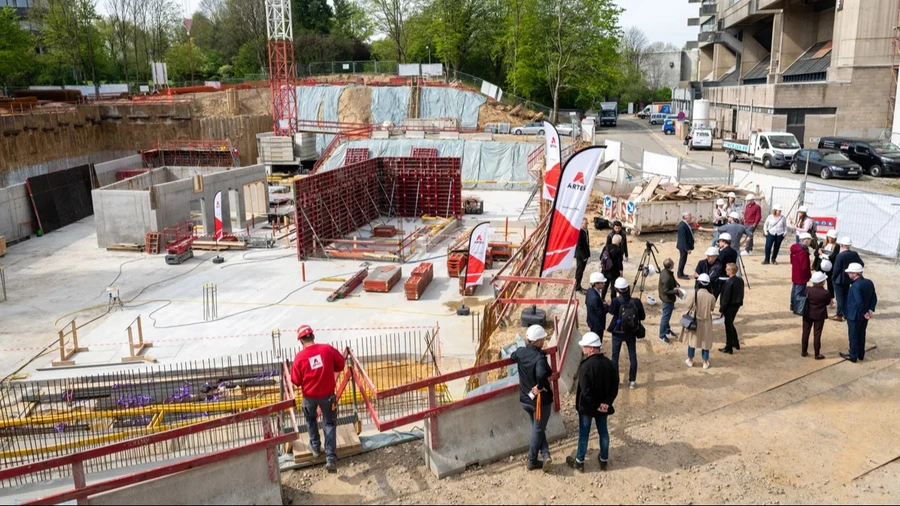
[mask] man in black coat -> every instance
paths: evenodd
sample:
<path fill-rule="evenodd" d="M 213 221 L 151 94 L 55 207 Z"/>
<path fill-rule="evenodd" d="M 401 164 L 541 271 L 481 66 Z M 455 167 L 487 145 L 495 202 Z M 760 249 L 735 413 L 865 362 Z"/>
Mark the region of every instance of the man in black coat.
<path fill-rule="evenodd" d="M 684 280 L 691 279 L 683 272 L 686 265 L 688 256 L 694 248 L 694 238 L 693 231 L 690 224 L 692 220 L 692 215 L 689 211 L 682 215 L 682 221 L 678 224 L 677 241 L 676 246 L 680 253 L 678 269 L 678 278 Z"/>
<path fill-rule="evenodd" d="M 591 254 L 590 247 L 588 229 L 588 221 L 585 217 L 582 221 L 582 226 L 579 232 L 579 236 L 575 251 L 576 269 L 575 277 L 576 285 L 576 291 L 581 292 L 585 292 L 581 284 L 585 268 Z"/>
<path fill-rule="evenodd" d="M 597 334 L 590 332 L 584 335 L 580 342 L 584 356 L 579 367 L 576 397 L 576 409 L 579 415 L 579 435 L 576 456 L 566 458 L 567 464 L 577 471 L 583 472 L 592 422 L 596 425 L 600 442 L 600 452 L 598 456 L 601 470 L 606 470 L 609 454 L 609 438 L 607 418 L 614 413 L 613 403 L 618 393 L 618 371 L 611 361 L 602 354 L 602 342 Z"/>
<path fill-rule="evenodd" d="M 719 260 L 719 250 L 715 247 L 711 247 L 706 250 L 706 259 L 699 261 L 695 270 L 694 279 L 698 278 L 702 274 L 707 274 L 711 280 L 710 285 L 713 295 L 718 298 L 721 288 L 721 283 L 719 279 L 724 273 L 723 267 Z M 699 282 L 695 282 L 695 288 L 699 288 Z"/>
<path fill-rule="evenodd" d="M 587 324 L 590 331 L 595 333 L 600 336 L 601 342 L 606 323 L 606 319 L 608 308 L 602 295 L 602 291 L 608 280 L 600 272 L 596 272 L 590 275 L 590 282 L 591 286 L 587 291 L 586 297 L 587 317 Z"/>
<path fill-rule="evenodd" d="M 638 370 L 638 363 L 636 349 L 636 343 L 638 330 L 627 330 L 627 323 L 622 320 L 629 315 L 634 316 L 639 327 L 643 327 L 642 323 L 646 318 L 645 310 L 639 298 L 632 297 L 628 281 L 621 277 L 615 280 L 614 287 L 619 296 L 614 298 L 608 312 L 612 317 L 606 330 L 612 334 L 612 361 L 618 372 L 619 356 L 622 343 L 626 344 L 629 356 L 629 388 L 636 389 L 636 377 Z"/>
<path fill-rule="evenodd" d="M 740 350 L 740 346 L 737 332 L 734 323 L 737 314 L 740 308 L 743 304 L 744 294 L 744 282 L 741 277 L 736 276 L 737 272 L 737 265 L 733 262 L 726 263 L 726 271 L 728 278 L 723 284 L 720 299 L 720 314 L 724 317 L 724 321 L 726 330 L 726 346 L 718 351 L 725 353 L 732 354 L 734 350 Z"/>
<path fill-rule="evenodd" d="M 864 262 L 856 251 L 851 250 L 852 242 L 850 237 L 843 237 L 837 242 L 840 246 L 840 251 L 835 258 L 832 269 L 832 275 L 837 305 L 836 314 L 832 319 L 836 321 L 844 321 L 846 301 L 851 283 L 851 279 L 845 271 L 852 263 L 857 263 L 864 266 Z"/>
<path fill-rule="evenodd" d="M 625 261 L 628 261 L 629 254 L 628 253 L 627 239 L 625 231 L 622 224 L 618 219 L 613 222 L 613 230 L 609 233 L 607 237 L 606 244 L 608 247 L 613 241 L 613 237 L 617 235 L 622 237 L 620 246 Z"/>
<path fill-rule="evenodd" d="M 532 426 L 527 466 L 527 470 L 541 469 L 545 472 L 549 472 L 552 461 L 546 436 L 546 429 L 552 410 L 554 396 L 550 379 L 552 372 L 543 348 L 548 336 L 543 327 L 539 325 L 531 325 L 526 332 L 527 346 L 516 349 L 509 358 L 517 365 L 520 390 L 520 403 L 530 418 Z M 539 451 L 543 455 L 544 461 L 538 460 Z"/>

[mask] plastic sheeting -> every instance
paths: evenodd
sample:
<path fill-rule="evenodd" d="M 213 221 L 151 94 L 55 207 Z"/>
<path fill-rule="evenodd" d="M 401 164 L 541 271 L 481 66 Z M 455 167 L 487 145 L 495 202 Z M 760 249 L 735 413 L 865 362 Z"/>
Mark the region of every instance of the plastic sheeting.
<path fill-rule="evenodd" d="M 411 92 L 409 87 L 405 86 L 397 87 L 384 87 L 380 86 L 372 88 L 372 96 L 371 109 L 372 123 L 376 125 L 380 125 L 385 121 L 389 121 L 396 125 L 400 125 L 407 116 L 408 112 Z"/>
<path fill-rule="evenodd" d="M 486 98 L 478 94 L 451 88 L 425 87 L 420 89 L 419 117 L 433 119 L 449 117 L 458 118 L 462 127 L 477 127 L 478 123 L 479 108 L 486 102 Z"/>
<path fill-rule="evenodd" d="M 338 122 L 338 106 L 340 97 L 346 86 L 320 85 L 316 86 L 297 86 L 297 104 L 298 120 L 319 120 L 333 122 Z M 332 140 L 335 135 L 325 134 L 317 134 L 316 141 L 317 154 L 321 154 Z"/>
<path fill-rule="evenodd" d="M 467 140 L 409 139 L 399 139 L 383 140 L 370 139 L 351 141 L 340 145 L 320 170 L 327 171 L 343 166 L 347 148 L 367 148 L 371 158 L 382 157 L 409 157 L 412 148 L 437 148 L 438 156 L 461 158 L 462 179 L 466 189 L 481 188 L 517 190 L 529 190 L 527 185 L 513 183 L 529 182 L 534 180 L 527 173 L 527 157 L 540 145 L 535 143 L 525 143 Z M 486 180 L 501 182 L 497 184 L 477 183 Z"/>

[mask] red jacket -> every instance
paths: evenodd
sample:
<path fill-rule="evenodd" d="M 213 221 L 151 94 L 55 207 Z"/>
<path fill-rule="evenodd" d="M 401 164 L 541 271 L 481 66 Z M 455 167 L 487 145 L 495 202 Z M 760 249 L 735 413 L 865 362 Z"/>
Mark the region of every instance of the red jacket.
<path fill-rule="evenodd" d="M 811 278 L 811 272 L 809 252 L 808 248 L 800 244 L 795 243 L 790 248 L 790 257 L 792 269 L 792 280 L 793 284 L 806 285 Z"/>
<path fill-rule="evenodd" d="M 745 207 L 744 216 L 744 224 L 748 226 L 754 226 L 760 223 L 762 218 L 761 207 L 755 202 L 751 202 Z"/>
<path fill-rule="evenodd" d="M 300 387 L 304 397 L 317 399 L 326 398 L 335 393 L 335 374 L 344 370 L 345 361 L 341 353 L 331 345 L 323 344 L 314 344 L 298 352 L 291 368 L 291 379 L 293 384 Z"/>

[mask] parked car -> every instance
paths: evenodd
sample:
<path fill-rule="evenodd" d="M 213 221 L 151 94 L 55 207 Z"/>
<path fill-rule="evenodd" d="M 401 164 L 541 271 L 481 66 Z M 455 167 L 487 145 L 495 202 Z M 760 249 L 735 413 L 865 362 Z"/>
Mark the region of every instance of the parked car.
<path fill-rule="evenodd" d="M 561 136 L 575 136 L 580 135 L 580 127 L 575 129 L 573 135 L 573 126 L 570 122 L 569 124 L 560 124 L 556 125 L 557 132 Z"/>
<path fill-rule="evenodd" d="M 516 127 L 513 131 L 515 135 L 542 135 L 545 133 L 544 129 L 543 122 L 531 122 L 522 126 Z"/>
<path fill-rule="evenodd" d="M 675 135 L 675 120 L 671 119 L 666 119 L 662 126 L 662 130 L 665 135 L 669 135 L 670 134 Z"/>
<path fill-rule="evenodd" d="M 653 125 L 661 124 L 666 120 L 667 116 L 667 114 L 661 113 L 653 113 L 650 117 L 650 124 Z"/>
<path fill-rule="evenodd" d="M 849 158 L 861 165 L 866 173 L 874 177 L 879 177 L 883 175 L 900 175 L 900 147 L 885 140 L 871 140 L 837 137 L 824 137 L 820 139 L 818 147 L 828 149 L 838 149 Z"/>
<path fill-rule="evenodd" d="M 850 179 L 860 179 L 862 172 L 862 167 L 837 150 L 827 149 L 801 149 L 795 155 L 790 166 L 791 174 L 803 174 L 807 169 L 808 160 L 808 173 L 818 175 L 823 179 L 837 178 Z"/>

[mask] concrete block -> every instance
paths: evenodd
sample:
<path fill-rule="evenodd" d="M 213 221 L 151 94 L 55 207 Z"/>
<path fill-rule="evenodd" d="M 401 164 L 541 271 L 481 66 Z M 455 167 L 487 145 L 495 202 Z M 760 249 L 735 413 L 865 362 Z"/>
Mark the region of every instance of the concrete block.
<path fill-rule="evenodd" d="M 252 505 L 282 504 L 280 473 L 275 473 L 277 479 L 273 482 L 269 476 L 266 452 L 265 450 L 221 461 L 217 463 L 112 491 L 90 498 L 87 504 L 96 505 L 178 504 L 245 504 Z M 278 466 L 277 461 L 270 465 Z"/>
<path fill-rule="evenodd" d="M 494 137 L 492 133 L 477 133 L 472 136 L 472 140 L 492 141 Z"/>
<path fill-rule="evenodd" d="M 583 334 L 577 327 L 572 334 L 570 343 L 565 357 L 561 357 L 561 366 L 559 381 L 559 394 L 562 395 L 574 394 L 577 389 L 577 374 L 582 357 L 582 350 L 578 343 Z M 611 341 L 611 336 L 606 335 L 607 346 Z"/>
<path fill-rule="evenodd" d="M 405 138 L 410 139 L 424 139 L 425 137 L 425 131 L 423 130 L 418 130 L 416 131 L 407 131 L 405 135 Z"/>
<path fill-rule="evenodd" d="M 459 132 L 445 132 L 443 131 L 439 133 L 439 138 L 443 140 L 458 140 L 460 137 Z"/>
<path fill-rule="evenodd" d="M 485 465 L 515 454 L 528 450 L 531 431 L 530 419 L 519 403 L 518 386 L 512 391 L 485 402 L 467 406 L 437 416 L 438 447 L 430 449 L 432 423 L 426 419 L 423 446 L 423 454 L 426 464 L 439 479 L 464 472 L 467 466 L 474 464 Z M 566 433 L 562 417 L 557 411 L 551 415 L 547 428 L 548 441 L 553 442 L 564 438 Z"/>
<path fill-rule="evenodd" d="M 374 139 L 389 139 L 390 137 L 390 132 L 386 130 L 376 130 L 371 133 L 371 138 Z"/>

